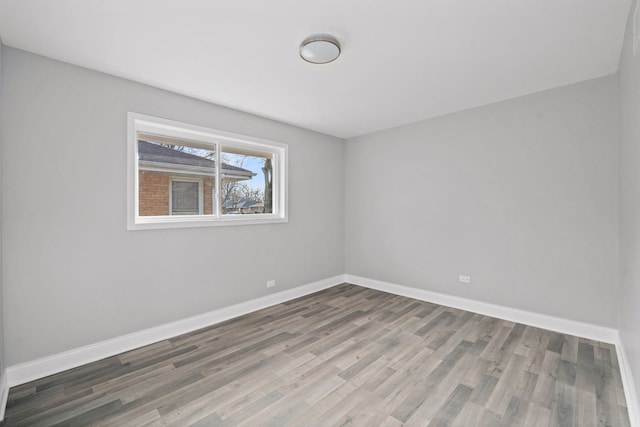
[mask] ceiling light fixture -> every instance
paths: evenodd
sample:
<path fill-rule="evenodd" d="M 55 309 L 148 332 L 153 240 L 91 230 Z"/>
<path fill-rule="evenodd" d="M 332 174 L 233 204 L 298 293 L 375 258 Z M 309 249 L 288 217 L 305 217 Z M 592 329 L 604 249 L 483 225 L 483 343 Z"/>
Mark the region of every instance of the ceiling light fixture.
<path fill-rule="evenodd" d="M 324 34 L 317 34 L 307 38 L 301 43 L 299 51 L 302 58 L 306 61 L 315 64 L 324 64 L 329 63 L 337 59 L 342 51 L 338 40 L 332 36 Z"/>

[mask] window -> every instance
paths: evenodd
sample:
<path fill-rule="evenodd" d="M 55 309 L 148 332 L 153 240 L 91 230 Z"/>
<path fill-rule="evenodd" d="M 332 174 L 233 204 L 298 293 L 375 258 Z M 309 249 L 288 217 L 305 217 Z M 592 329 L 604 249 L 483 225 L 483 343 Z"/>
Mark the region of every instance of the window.
<path fill-rule="evenodd" d="M 202 214 L 202 207 L 201 184 L 201 180 L 192 180 L 181 178 L 174 178 L 171 180 L 170 215 L 198 215 Z"/>
<path fill-rule="evenodd" d="M 135 229 L 185 227 L 287 222 L 286 190 L 287 145 L 279 143 L 137 114 L 129 112 L 128 165 L 128 229 Z"/>

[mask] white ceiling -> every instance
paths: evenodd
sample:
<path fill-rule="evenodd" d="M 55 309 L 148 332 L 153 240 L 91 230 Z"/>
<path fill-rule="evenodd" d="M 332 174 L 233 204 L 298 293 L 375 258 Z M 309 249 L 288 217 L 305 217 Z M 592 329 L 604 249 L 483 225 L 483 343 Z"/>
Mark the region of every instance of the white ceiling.
<path fill-rule="evenodd" d="M 617 68 L 631 0 L 272 0 L 221 1 L 207 0 L 0 0 L 0 35 L 4 44 L 67 62 L 335 136 L 346 138 L 613 73 Z M 342 55 L 336 62 L 324 65 L 307 64 L 297 55 L 300 41 L 314 33 L 330 33 L 342 42 Z"/>

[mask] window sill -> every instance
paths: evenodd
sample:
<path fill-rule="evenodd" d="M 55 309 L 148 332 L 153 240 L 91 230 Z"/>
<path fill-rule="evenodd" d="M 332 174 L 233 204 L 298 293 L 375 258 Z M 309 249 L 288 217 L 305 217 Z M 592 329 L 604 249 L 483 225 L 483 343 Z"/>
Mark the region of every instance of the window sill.
<path fill-rule="evenodd" d="M 287 223 L 289 219 L 272 215 L 256 218 L 255 216 L 249 217 L 241 215 L 236 216 L 220 218 L 203 218 L 202 216 L 158 217 L 149 218 L 141 217 L 129 222 L 127 229 L 131 231 L 137 230 L 160 229 L 189 228 L 228 226 L 251 225 L 281 223 Z"/>

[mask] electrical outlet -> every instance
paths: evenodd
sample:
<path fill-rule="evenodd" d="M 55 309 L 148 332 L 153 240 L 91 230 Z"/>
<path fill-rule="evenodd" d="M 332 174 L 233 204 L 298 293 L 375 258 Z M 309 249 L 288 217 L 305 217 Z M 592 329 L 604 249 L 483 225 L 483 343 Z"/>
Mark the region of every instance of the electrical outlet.
<path fill-rule="evenodd" d="M 276 281 L 274 280 L 270 280 L 268 281 L 267 282 L 267 288 L 271 288 L 276 286 Z"/>
<path fill-rule="evenodd" d="M 459 276 L 459 282 L 462 283 L 470 283 L 471 281 L 471 280 L 470 276 L 460 275 Z"/>

